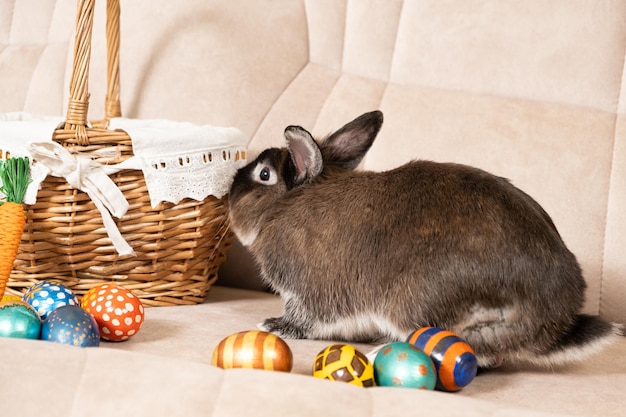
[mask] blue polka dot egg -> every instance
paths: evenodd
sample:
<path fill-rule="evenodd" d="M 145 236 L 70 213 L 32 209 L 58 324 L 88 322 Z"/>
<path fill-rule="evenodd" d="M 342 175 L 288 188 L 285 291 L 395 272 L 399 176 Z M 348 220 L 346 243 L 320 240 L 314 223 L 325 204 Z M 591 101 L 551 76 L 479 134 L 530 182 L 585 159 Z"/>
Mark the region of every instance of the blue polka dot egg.
<path fill-rule="evenodd" d="M 42 281 L 30 287 L 23 297 L 23 301 L 29 304 L 38 314 L 44 321 L 50 312 L 60 307 L 68 305 L 79 305 L 78 300 L 71 290 L 63 285 L 49 281 Z"/>

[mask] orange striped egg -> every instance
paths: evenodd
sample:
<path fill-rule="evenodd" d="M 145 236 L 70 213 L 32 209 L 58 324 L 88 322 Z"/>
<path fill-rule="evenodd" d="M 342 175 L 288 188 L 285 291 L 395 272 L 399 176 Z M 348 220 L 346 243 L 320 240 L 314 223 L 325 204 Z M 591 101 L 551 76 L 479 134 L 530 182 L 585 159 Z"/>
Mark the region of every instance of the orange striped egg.
<path fill-rule="evenodd" d="M 290 372 L 292 368 L 293 356 L 291 350 L 285 341 L 274 334 L 262 331 L 253 330 L 251 331 L 245 331 L 230 335 L 222 340 L 213 351 L 212 358 L 212 365 L 226 369 L 235 368 L 247 368 Z"/>
<path fill-rule="evenodd" d="M 429 355 L 435 365 L 437 376 L 437 381 L 436 388 L 440 390 L 452 392 L 457 391 L 469 384 L 475 376 L 477 371 L 477 361 L 473 350 L 470 345 L 450 331 L 434 327 L 424 327 L 415 331 L 407 338 L 407 342 L 414 345 Z"/>

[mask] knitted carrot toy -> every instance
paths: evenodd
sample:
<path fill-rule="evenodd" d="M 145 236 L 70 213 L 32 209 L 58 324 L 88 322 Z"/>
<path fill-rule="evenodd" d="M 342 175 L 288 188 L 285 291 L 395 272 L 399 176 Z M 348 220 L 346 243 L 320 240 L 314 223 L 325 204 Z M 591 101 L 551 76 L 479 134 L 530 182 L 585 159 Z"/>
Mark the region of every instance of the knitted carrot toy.
<path fill-rule="evenodd" d="M 0 179 L 2 183 L 0 190 L 6 197 L 6 201 L 0 205 L 0 300 L 4 294 L 7 282 L 13 266 L 18 250 L 26 220 L 26 216 L 22 204 L 29 181 L 29 161 L 27 157 L 21 158 L 10 158 L 4 161 L 0 161 Z"/>

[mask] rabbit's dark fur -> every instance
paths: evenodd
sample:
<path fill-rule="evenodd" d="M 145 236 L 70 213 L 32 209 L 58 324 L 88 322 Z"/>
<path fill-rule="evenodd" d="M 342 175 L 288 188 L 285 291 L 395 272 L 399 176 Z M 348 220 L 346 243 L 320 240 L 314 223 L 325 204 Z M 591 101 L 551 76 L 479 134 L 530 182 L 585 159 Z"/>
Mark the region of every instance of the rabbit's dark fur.
<path fill-rule="evenodd" d="M 355 170 L 379 131 L 383 120 L 381 112 L 370 112 L 352 121 L 318 145 L 304 128 L 291 126 L 284 131 L 289 147 L 265 149 L 256 160 L 238 171 L 230 192 L 230 217 L 233 229 L 257 260 L 263 277 L 284 300 L 284 316 L 265 320 L 261 327 L 286 338 L 314 338 L 385 342 L 406 339 L 409 333 L 422 326 L 437 326 L 456 332 L 474 347 L 481 367 L 497 366 L 502 360 L 555 364 L 583 358 L 619 334 L 619 327 L 595 317 L 579 314 L 584 302 L 585 282 L 575 256 L 568 250 L 548 214 L 533 199 L 506 180 L 470 166 L 418 161 L 381 173 Z"/>

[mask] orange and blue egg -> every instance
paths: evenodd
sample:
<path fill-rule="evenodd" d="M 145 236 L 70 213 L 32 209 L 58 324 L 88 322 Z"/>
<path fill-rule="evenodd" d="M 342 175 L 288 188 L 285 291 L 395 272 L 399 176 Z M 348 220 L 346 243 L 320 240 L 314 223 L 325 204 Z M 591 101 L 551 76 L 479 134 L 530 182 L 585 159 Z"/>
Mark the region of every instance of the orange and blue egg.
<path fill-rule="evenodd" d="M 422 350 L 429 355 L 435 365 L 437 376 L 437 380 L 436 389 L 443 391 L 453 392 L 458 391 L 469 384 L 475 378 L 478 368 L 475 353 L 469 344 L 452 332 L 436 327 L 423 327 L 410 334 L 406 341 Z"/>

